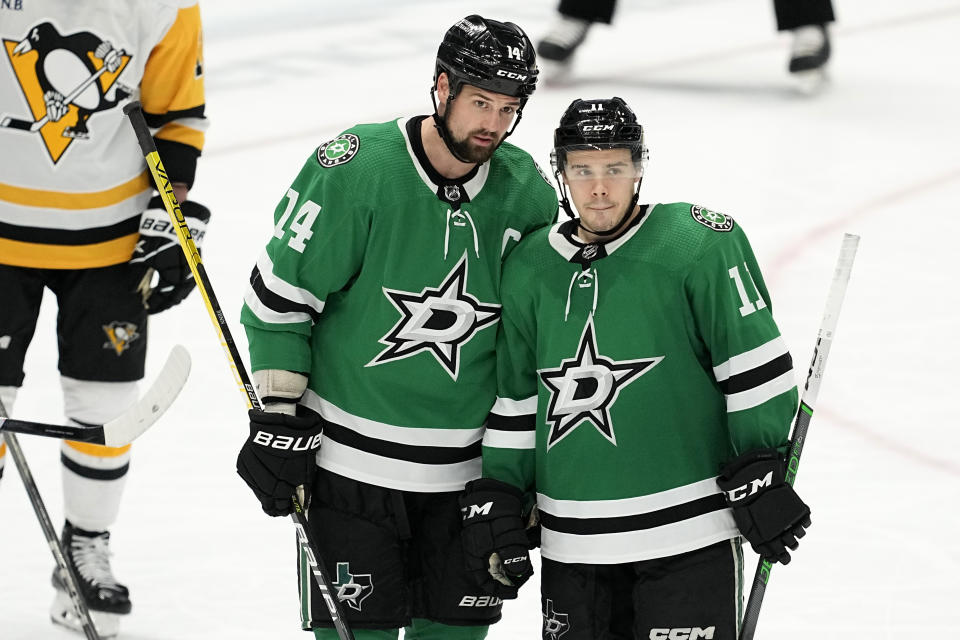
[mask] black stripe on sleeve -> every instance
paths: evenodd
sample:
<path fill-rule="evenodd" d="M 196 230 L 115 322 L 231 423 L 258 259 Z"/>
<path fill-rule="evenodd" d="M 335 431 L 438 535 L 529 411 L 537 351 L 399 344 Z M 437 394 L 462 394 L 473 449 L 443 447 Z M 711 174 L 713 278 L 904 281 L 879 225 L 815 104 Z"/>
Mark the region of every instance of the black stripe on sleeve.
<path fill-rule="evenodd" d="M 159 129 L 164 125 L 178 119 L 189 118 L 204 118 L 205 105 L 199 105 L 199 106 L 183 110 L 175 110 L 169 111 L 163 114 L 159 114 L 144 112 L 144 118 L 149 127 L 153 129 Z"/>
<path fill-rule="evenodd" d="M 315 323 L 320 319 L 320 313 L 310 305 L 295 302 L 279 295 L 268 289 L 264 283 L 259 269 L 256 265 L 251 273 L 250 280 L 251 287 L 258 298 L 265 306 L 278 313 L 287 313 L 300 312 L 308 314 L 311 318 L 312 322 Z"/>
<path fill-rule="evenodd" d="M 540 521 L 545 528 L 561 533 L 584 535 L 616 533 L 650 529 L 676 523 L 723 509 L 726 505 L 723 495 L 718 493 L 681 504 L 651 512 L 636 515 L 604 518 L 574 518 L 554 516 L 540 509 Z"/>
<path fill-rule="evenodd" d="M 535 414 L 526 414 L 515 416 L 505 416 L 494 413 L 488 415 L 487 423 L 487 427 L 491 429 L 516 432 L 525 431 L 534 431 L 536 428 Z"/>
<path fill-rule="evenodd" d="M 718 383 L 724 394 L 729 395 L 755 388 L 780 376 L 792 370 L 792 359 L 789 353 L 785 353 L 780 356 L 766 363 L 755 368 L 738 374 Z"/>
<path fill-rule="evenodd" d="M 383 457 L 417 463 L 439 465 L 467 462 L 481 457 L 482 440 L 465 447 L 418 446 L 381 440 L 362 435 L 346 427 L 324 420 L 323 436 L 348 447 Z"/>

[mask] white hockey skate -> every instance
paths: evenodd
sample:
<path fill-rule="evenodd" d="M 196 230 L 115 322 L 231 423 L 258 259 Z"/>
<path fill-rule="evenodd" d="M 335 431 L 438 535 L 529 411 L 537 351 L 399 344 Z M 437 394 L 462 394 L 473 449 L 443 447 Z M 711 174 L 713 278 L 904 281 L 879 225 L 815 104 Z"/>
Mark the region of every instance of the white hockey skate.
<path fill-rule="evenodd" d="M 105 638 L 113 638 L 118 634 L 120 617 L 129 614 L 132 608 L 128 589 L 113 577 L 110 565 L 109 532 L 90 532 L 75 527 L 68 522 L 64 526 L 62 542 L 67 561 L 72 565 L 79 582 L 78 586 L 81 596 L 87 605 L 99 635 Z M 75 609 L 59 571 L 55 569 L 51 580 L 57 592 L 50 610 L 51 619 L 54 623 L 78 632 L 84 633 L 79 614 Z"/>
<path fill-rule="evenodd" d="M 824 86 L 828 79 L 826 67 L 831 54 L 830 40 L 825 25 L 807 25 L 793 30 L 793 39 L 789 64 L 789 71 L 794 79 L 800 92 L 809 95 L 819 92 Z"/>

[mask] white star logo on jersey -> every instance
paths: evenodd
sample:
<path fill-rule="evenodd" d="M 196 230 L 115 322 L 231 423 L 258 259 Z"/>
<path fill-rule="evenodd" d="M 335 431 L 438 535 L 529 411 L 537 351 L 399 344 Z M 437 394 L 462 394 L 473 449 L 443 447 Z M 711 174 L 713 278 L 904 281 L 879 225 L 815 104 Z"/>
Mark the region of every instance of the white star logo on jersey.
<path fill-rule="evenodd" d="M 438 288 L 424 288 L 419 294 L 383 288 L 383 292 L 391 303 L 401 314 L 401 318 L 379 342 L 388 346 L 365 366 L 370 366 L 408 357 L 421 352 L 429 352 L 453 379 L 457 380 L 460 358 L 460 350 L 478 331 L 497 322 L 500 315 L 500 305 L 480 303 L 475 297 L 466 292 L 468 275 L 467 252 L 460 259 Z"/>
<path fill-rule="evenodd" d="M 585 422 L 591 422 L 599 433 L 616 447 L 616 440 L 610 410 L 622 390 L 663 360 L 663 356 L 619 361 L 615 361 L 599 355 L 592 314 L 586 324 L 580 339 L 576 357 L 563 360 L 560 367 L 540 370 L 539 377 L 550 392 L 550 402 L 546 414 L 546 422 L 551 423 L 547 446 L 548 450 Z"/>

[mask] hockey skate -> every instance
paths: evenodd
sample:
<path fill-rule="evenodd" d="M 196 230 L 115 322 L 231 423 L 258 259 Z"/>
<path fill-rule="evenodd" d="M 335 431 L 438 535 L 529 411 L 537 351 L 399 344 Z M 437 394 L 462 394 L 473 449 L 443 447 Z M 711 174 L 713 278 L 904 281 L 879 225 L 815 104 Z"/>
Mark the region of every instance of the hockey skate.
<path fill-rule="evenodd" d="M 576 50 L 584 41 L 592 22 L 562 15 L 543 39 L 538 43 L 537 53 L 543 65 L 547 81 L 552 82 L 561 81 L 569 76 L 573 55 Z"/>
<path fill-rule="evenodd" d="M 831 51 L 829 38 L 825 25 L 806 25 L 793 30 L 793 40 L 789 65 L 789 71 L 794 79 L 798 82 L 800 90 L 804 93 L 813 93 L 820 89 L 827 79 L 826 72 L 826 65 L 830 57 Z"/>
<path fill-rule="evenodd" d="M 86 603 L 98 632 L 104 638 L 114 638 L 119 630 L 119 617 L 130 613 L 131 607 L 128 589 L 113 577 L 110 565 L 109 532 L 93 532 L 80 529 L 66 522 L 63 530 L 62 543 L 67 561 L 71 564 L 77 577 L 80 595 Z M 78 613 L 73 606 L 64 580 L 61 576 L 59 569 L 55 569 L 52 578 L 56 593 L 50 612 L 51 620 L 55 623 L 82 633 L 82 627 Z"/>

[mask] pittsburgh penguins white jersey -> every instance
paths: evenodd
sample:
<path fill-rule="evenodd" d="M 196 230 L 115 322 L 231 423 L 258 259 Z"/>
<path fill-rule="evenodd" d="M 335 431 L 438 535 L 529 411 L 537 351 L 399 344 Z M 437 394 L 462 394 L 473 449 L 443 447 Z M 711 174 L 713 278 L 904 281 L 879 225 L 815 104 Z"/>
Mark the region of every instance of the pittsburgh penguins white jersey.
<path fill-rule="evenodd" d="M 0 263 L 22 267 L 72 269 L 101 267 L 129 261 L 138 236 L 139 217 L 151 195 L 152 183 L 130 125 L 120 109 L 129 99 L 140 99 L 170 178 L 191 185 L 205 130 L 202 47 L 200 13 L 195 0 L 100 0 L 93 2 L 70 0 L 24 0 L 4 4 L 0 10 L 0 175 Z"/>

